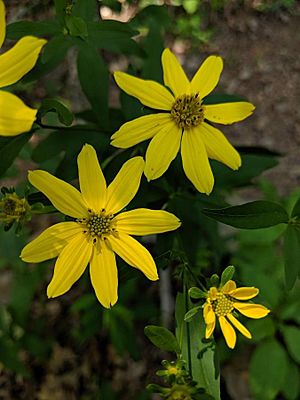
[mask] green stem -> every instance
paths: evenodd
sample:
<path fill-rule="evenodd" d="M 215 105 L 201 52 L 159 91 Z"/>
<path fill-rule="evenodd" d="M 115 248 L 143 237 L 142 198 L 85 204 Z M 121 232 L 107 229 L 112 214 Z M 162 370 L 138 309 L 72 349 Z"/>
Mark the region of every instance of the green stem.
<path fill-rule="evenodd" d="M 187 334 L 187 341 L 188 365 L 189 372 L 192 377 L 192 368 L 191 349 L 190 329 L 189 324 L 189 323 L 182 322 L 185 323 Z M 184 298 L 185 308 L 185 312 L 186 314 L 189 310 L 189 301 L 187 284 L 186 279 L 186 272 L 184 269 L 183 282 L 183 288 Z"/>

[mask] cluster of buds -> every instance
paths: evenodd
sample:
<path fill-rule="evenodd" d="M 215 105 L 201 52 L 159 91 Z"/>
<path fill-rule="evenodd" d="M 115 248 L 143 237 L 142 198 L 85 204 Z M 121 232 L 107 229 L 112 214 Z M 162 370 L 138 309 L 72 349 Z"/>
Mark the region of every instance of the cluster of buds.
<path fill-rule="evenodd" d="M 155 384 L 151 384 L 147 386 L 147 389 L 152 392 L 160 395 L 163 399 L 170 400 L 193 400 L 202 399 L 201 395 L 204 395 L 204 390 L 200 388 L 197 388 L 197 383 L 192 380 L 187 370 L 185 361 L 179 359 L 176 361 L 162 361 L 163 369 L 156 372 L 157 375 L 163 378 L 168 387 L 162 386 Z"/>
<path fill-rule="evenodd" d="M 15 192 L 14 188 L 1 187 L 2 198 L 0 200 L 0 223 L 4 223 L 4 230 L 7 231 L 16 223 L 16 234 L 20 230 L 23 224 L 31 219 L 31 208 L 27 201 L 25 197 L 23 198 L 19 197 Z"/>

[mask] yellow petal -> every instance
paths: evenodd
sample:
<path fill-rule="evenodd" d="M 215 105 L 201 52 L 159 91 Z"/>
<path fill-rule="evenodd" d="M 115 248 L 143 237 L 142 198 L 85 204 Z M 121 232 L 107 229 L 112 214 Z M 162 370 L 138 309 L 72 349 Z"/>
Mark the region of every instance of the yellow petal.
<path fill-rule="evenodd" d="M 215 328 L 215 324 L 216 322 L 214 318 L 214 321 L 211 323 L 206 325 L 205 336 L 206 339 L 210 338 L 210 337 L 213 333 Z"/>
<path fill-rule="evenodd" d="M 149 251 L 136 240 L 130 236 L 126 234 L 119 232 L 118 238 L 111 235 L 108 239 L 111 245 L 113 250 L 127 263 L 133 267 L 141 270 L 145 275 L 149 279 L 154 281 L 158 279 L 157 269 L 154 261 Z"/>
<path fill-rule="evenodd" d="M 158 134 L 154 136 L 149 145 L 146 152 L 145 163 L 145 169 L 144 173 L 148 181 L 156 179 L 163 175 L 165 171 L 169 168 L 170 163 L 175 159 L 180 147 L 180 143 L 182 134 L 182 130 L 175 125 L 171 120 Z"/>
<path fill-rule="evenodd" d="M 182 137 L 181 152 L 182 158 L 183 168 L 187 177 L 193 184 L 199 192 L 203 193 L 210 194 L 213 188 L 214 183 L 214 179 L 210 165 L 205 147 L 201 137 L 201 132 L 196 129 L 191 129 L 184 132 Z"/>
<path fill-rule="evenodd" d="M 28 262 L 35 263 L 44 261 L 58 256 L 58 255 L 73 237 L 83 232 L 83 228 L 79 224 L 75 222 L 61 222 L 50 227 L 44 231 L 36 238 L 24 247 L 21 254 L 22 261 Z"/>
<path fill-rule="evenodd" d="M 45 44 L 46 40 L 36 38 L 30 36 L 26 36 L 19 40 L 12 49 L 9 50 L 0 56 L 0 87 L 8 86 L 17 82 L 27 73 L 34 67 L 38 58 L 40 52 L 42 48 Z"/>
<path fill-rule="evenodd" d="M 214 323 L 216 318 L 215 319 L 215 314 L 213 310 L 212 305 L 208 303 L 204 304 L 203 315 L 206 325 Z"/>
<path fill-rule="evenodd" d="M 5 38 L 6 32 L 6 27 L 5 10 L 5 6 L 3 1 L 1 0 L 0 1 L 0 48 L 1 48 Z"/>
<path fill-rule="evenodd" d="M 87 209 L 82 199 L 80 192 L 75 188 L 69 184 L 57 178 L 49 173 L 45 171 L 39 170 L 34 171 L 29 171 L 28 178 L 31 184 L 40 191 L 46 195 L 56 209 L 65 214 L 75 218 L 80 218 L 87 217 L 88 215 Z"/>
<path fill-rule="evenodd" d="M 114 73 L 114 77 L 118 86 L 128 94 L 139 99 L 142 104 L 149 107 L 154 109 L 165 110 L 170 110 L 175 100 L 171 93 L 163 86 L 155 81 L 149 80 L 144 80 L 130 75 L 123 72 L 118 71 Z"/>
<path fill-rule="evenodd" d="M 231 103 L 215 104 L 205 106 L 205 118 L 212 122 L 223 124 L 231 124 L 235 122 L 241 121 L 243 120 L 252 114 L 255 108 L 254 105 L 248 102 L 235 102 Z"/>
<path fill-rule="evenodd" d="M 112 140 L 111 144 L 116 147 L 123 148 L 128 148 L 137 144 L 143 141 L 151 138 L 155 135 L 165 126 L 170 122 L 170 113 L 158 113 L 140 117 L 124 124 L 121 127 L 118 131 L 113 134 L 111 138 Z"/>
<path fill-rule="evenodd" d="M 137 192 L 140 184 L 141 177 L 143 173 L 144 167 L 144 161 L 142 157 L 134 157 L 123 164 L 120 170 L 112 182 L 108 187 L 107 192 L 107 203 L 105 208 L 108 212 L 113 214 L 123 209 L 133 198 Z"/>
<path fill-rule="evenodd" d="M 78 165 L 80 187 L 82 196 L 86 203 L 89 208 L 96 212 L 100 212 L 104 208 L 106 201 L 106 182 L 98 161 L 97 155 L 95 149 L 91 145 L 85 144 L 79 154 L 77 159 Z"/>
<path fill-rule="evenodd" d="M 14 136 L 26 132 L 30 131 L 35 120 L 37 112 L 37 110 L 28 107 L 16 96 L 10 93 L 0 90 L 0 135 L 5 136 Z"/>
<path fill-rule="evenodd" d="M 164 81 L 165 85 L 171 89 L 175 96 L 179 96 L 183 94 L 187 94 L 190 93 L 190 83 L 185 73 L 177 59 L 175 55 L 168 48 L 163 51 L 162 56 L 162 62 L 164 77 Z"/>
<path fill-rule="evenodd" d="M 241 303 L 237 302 L 233 304 L 234 308 L 238 310 L 239 312 L 247 317 L 255 319 L 259 319 L 265 317 L 270 311 L 270 310 L 263 306 L 258 304 L 248 303 Z"/>
<path fill-rule="evenodd" d="M 234 327 L 240 331 L 244 336 L 250 339 L 253 337 L 246 327 L 242 324 L 230 313 L 226 315 L 228 316 L 227 317 L 231 323 L 232 323 Z"/>
<path fill-rule="evenodd" d="M 223 67 L 223 61 L 221 57 L 215 56 L 210 56 L 204 61 L 194 76 L 191 82 L 191 89 L 192 93 L 199 93 L 201 98 L 207 96 L 216 86 L 218 84 Z"/>
<path fill-rule="evenodd" d="M 47 289 L 47 296 L 50 298 L 59 296 L 67 292 L 71 287 L 80 277 L 83 273 L 91 257 L 93 246 L 92 244 L 88 242 L 87 238 L 81 234 L 77 234 L 64 248 L 57 259 L 54 269 L 54 274 L 50 283 Z"/>
<path fill-rule="evenodd" d="M 239 153 L 235 149 L 229 142 L 221 131 L 204 122 L 200 125 L 199 130 L 201 134 L 201 137 L 205 145 L 208 157 L 216 160 L 221 162 L 226 165 L 233 170 L 237 170 L 241 165 L 241 159 Z"/>
<path fill-rule="evenodd" d="M 109 249 L 104 242 L 101 246 L 101 250 L 99 253 L 94 247 L 93 255 L 90 264 L 90 270 L 91 282 L 94 289 L 97 297 L 99 301 L 104 307 L 109 308 L 114 305 L 117 301 L 118 297 L 118 274 L 116 264 L 115 256 L 114 252 Z"/>
<path fill-rule="evenodd" d="M 230 280 L 225 283 L 225 285 L 221 288 L 223 289 L 221 289 L 223 293 L 228 293 L 236 289 L 236 283 L 232 280 Z"/>
<path fill-rule="evenodd" d="M 233 328 L 229 322 L 228 322 L 224 316 L 220 316 L 219 319 L 220 326 L 224 337 L 229 348 L 233 349 L 235 347 L 236 341 L 236 334 Z"/>
<path fill-rule="evenodd" d="M 153 210 L 142 208 L 121 213 L 114 218 L 114 220 L 116 223 L 116 230 L 125 233 L 133 235 L 145 235 L 156 234 L 171 231 L 177 229 L 181 224 L 178 218 L 174 215 L 166 211 L 160 210 Z"/>
<path fill-rule="evenodd" d="M 241 300 L 248 300 L 253 298 L 257 296 L 260 290 L 254 287 L 241 287 L 231 291 L 229 294 L 236 299 Z"/>

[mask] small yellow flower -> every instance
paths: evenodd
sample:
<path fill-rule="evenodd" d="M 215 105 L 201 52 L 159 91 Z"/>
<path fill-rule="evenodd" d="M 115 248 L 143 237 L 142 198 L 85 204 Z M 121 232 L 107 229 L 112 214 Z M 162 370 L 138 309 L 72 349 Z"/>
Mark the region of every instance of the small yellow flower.
<path fill-rule="evenodd" d="M 247 338 L 251 339 L 251 334 L 239 321 L 233 314 L 235 310 L 236 310 L 247 317 L 257 319 L 265 317 L 270 311 L 265 307 L 258 304 L 242 302 L 238 300 L 248 300 L 253 298 L 258 295 L 259 289 L 252 287 L 243 287 L 237 288 L 235 281 L 229 280 L 222 288 L 211 287 L 208 293 L 206 302 L 204 306 L 203 314 L 206 325 L 205 337 L 208 338 L 212 335 L 215 328 L 216 317 L 218 317 L 221 329 L 229 348 L 234 348 L 236 343 L 236 334 L 233 328 L 234 327 L 242 333 Z"/>
<path fill-rule="evenodd" d="M 223 124 L 230 124 L 244 119 L 253 113 L 254 107 L 250 102 L 230 102 L 221 104 L 203 105 L 203 99 L 217 86 L 223 66 L 222 57 L 212 56 L 208 57 L 200 67 L 190 82 L 175 56 L 169 49 L 165 49 L 162 55 L 162 63 L 165 85 L 172 90 L 173 94 L 165 87 L 154 81 L 140 79 L 119 71 L 115 72 L 114 76 L 118 86 L 130 95 L 136 97 L 146 106 L 163 112 L 140 117 L 125 124 L 112 136 L 112 145 L 121 148 L 127 148 L 148 139 L 152 139 L 148 147 L 146 154 L 145 175 L 149 181 L 158 178 L 163 175 L 181 148 L 181 155 L 185 174 L 199 192 L 208 194 L 213 190 L 214 179 L 208 158 L 220 161 L 232 169 L 237 170 L 241 164 L 241 159 L 238 153 L 228 141 L 221 131 L 205 121 Z"/>
<path fill-rule="evenodd" d="M 27 36 L 20 39 L 15 46 L 0 56 L 0 88 L 4 88 L 17 82 L 34 67 L 38 58 L 40 52 L 47 40 L 39 39 L 31 36 Z M 37 110 L 28 107 L 16 96 L 6 91 L 0 90 L 0 135 L 7 136 L 14 136 L 30 130 L 36 117 Z M 6 33 L 5 6 L 2 0 L 0 0 L 0 49 L 4 41 Z"/>
<path fill-rule="evenodd" d="M 161 233 L 177 229 L 180 225 L 180 221 L 173 214 L 160 210 L 151 210 L 142 208 L 119 213 L 133 198 L 138 190 L 145 163 L 141 157 L 134 157 L 126 162 L 108 187 L 98 161 L 96 153 L 93 147 L 85 144 L 78 157 L 79 180 L 81 192 L 69 184 L 42 170 L 38 170 L 29 172 L 29 182 L 46 195 L 58 210 L 75 219 L 72 221 L 59 223 L 47 229 L 23 249 L 20 257 L 27 262 L 39 262 L 57 257 L 53 277 L 47 289 L 47 297 L 56 297 L 68 291 L 84 272 L 88 263 L 90 264 L 90 277 L 98 299 L 103 306 L 108 308 L 116 303 L 118 296 L 117 292 L 118 280 L 115 253 L 131 266 L 139 269 L 151 280 L 157 280 L 158 276 L 155 263 L 149 251 L 130 235 L 144 235 Z"/>

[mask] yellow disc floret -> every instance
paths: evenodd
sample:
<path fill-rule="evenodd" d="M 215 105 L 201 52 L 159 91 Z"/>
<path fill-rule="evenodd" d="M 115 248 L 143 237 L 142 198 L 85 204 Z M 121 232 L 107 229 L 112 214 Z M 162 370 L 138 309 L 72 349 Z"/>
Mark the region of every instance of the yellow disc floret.
<path fill-rule="evenodd" d="M 171 117 L 180 128 L 188 129 L 199 125 L 203 122 L 204 118 L 204 108 L 201 100 L 198 93 L 194 94 L 188 95 L 183 95 L 177 98 L 174 103 L 171 110 Z"/>
<path fill-rule="evenodd" d="M 96 244 L 97 238 L 102 239 L 111 234 L 116 232 L 114 225 L 114 214 L 106 214 L 105 209 L 102 209 L 101 213 L 95 213 L 91 210 L 89 210 L 90 217 L 87 218 L 77 219 L 77 222 L 84 225 L 86 229 L 85 232 L 92 238 L 94 243 Z"/>
<path fill-rule="evenodd" d="M 212 306 L 213 310 L 218 317 L 223 316 L 225 316 L 233 311 L 234 307 L 233 305 L 234 303 L 233 299 L 228 295 L 227 295 L 220 292 L 216 295 L 217 299 L 212 301 Z"/>

